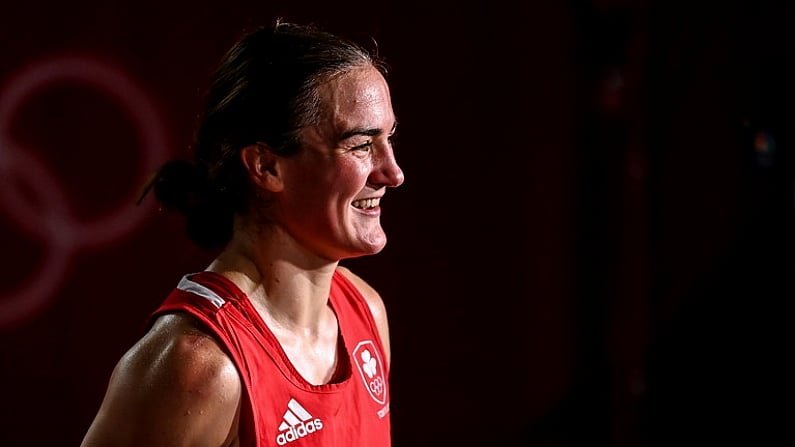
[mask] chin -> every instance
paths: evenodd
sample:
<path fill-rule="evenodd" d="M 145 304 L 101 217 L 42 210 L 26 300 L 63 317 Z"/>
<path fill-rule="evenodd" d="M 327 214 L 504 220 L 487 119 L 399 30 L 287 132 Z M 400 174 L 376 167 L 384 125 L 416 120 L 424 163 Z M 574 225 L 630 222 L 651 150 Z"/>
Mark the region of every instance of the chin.
<path fill-rule="evenodd" d="M 386 238 L 382 238 L 377 241 L 369 241 L 364 244 L 358 245 L 354 251 L 353 249 L 350 257 L 359 257 L 373 255 L 381 252 L 386 245 Z"/>
<path fill-rule="evenodd" d="M 350 240 L 353 251 L 360 252 L 364 255 L 375 254 L 381 251 L 385 246 L 387 242 L 387 238 L 385 232 L 380 227 L 376 228 L 370 229 L 366 231 L 360 231 L 354 234 L 352 239 Z"/>

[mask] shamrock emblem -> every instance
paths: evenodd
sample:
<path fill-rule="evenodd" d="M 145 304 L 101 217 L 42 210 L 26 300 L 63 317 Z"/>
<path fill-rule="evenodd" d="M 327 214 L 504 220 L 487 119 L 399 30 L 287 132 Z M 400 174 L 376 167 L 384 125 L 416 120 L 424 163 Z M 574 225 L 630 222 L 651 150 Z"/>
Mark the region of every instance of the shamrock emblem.
<path fill-rule="evenodd" d="M 376 374 L 376 369 L 377 367 L 375 358 L 373 358 L 369 350 L 364 350 L 361 354 L 362 365 L 363 369 L 367 375 L 371 378 Z"/>

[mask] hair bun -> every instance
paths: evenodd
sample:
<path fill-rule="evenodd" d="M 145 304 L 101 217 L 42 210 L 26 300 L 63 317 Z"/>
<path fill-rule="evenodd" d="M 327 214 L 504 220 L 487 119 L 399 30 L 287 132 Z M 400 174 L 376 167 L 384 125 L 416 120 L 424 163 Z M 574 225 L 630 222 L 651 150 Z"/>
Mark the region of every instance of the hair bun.
<path fill-rule="evenodd" d="M 186 160 L 173 160 L 164 164 L 158 171 L 154 180 L 153 188 L 155 195 L 165 209 L 177 211 L 188 216 L 194 210 L 205 200 L 205 196 L 208 189 L 208 180 L 206 174 L 202 172 L 198 166 Z"/>

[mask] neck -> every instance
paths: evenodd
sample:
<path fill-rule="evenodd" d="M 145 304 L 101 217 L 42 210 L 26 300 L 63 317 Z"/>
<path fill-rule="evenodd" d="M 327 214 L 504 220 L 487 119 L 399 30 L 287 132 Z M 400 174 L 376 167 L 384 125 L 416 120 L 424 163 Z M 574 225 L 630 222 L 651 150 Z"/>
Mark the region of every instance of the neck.
<path fill-rule="evenodd" d="M 254 233 L 238 231 L 222 253 L 206 269 L 223 275 L 235 283 L 249 298 L 262 316 L 267 322 L 295 331 L 313 332 L 320 329 L 330 314 L 328 302 L 332 277 L 338 262 L 321 259 L 309 253 L 285 232 L 277 227 L 267 227 Z"/>

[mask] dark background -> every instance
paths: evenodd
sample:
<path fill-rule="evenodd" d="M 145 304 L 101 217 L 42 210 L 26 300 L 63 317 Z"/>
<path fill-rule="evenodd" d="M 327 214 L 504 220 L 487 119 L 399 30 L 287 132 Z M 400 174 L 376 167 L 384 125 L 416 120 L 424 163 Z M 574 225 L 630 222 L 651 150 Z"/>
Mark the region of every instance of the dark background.
<path fill-rule="evenodd" d="M 372 37 L 390 64 L 394 107 L 401 123 L 397 154 L 407 182 L 385 198 L 383 220 L 390 242 L 380 255 L 345 262 L 380 290 L 390 312 L 393 350 L 392 407 L 395 446 L 609 446 L 780 445 L 793 438 L 787 362 L 792 353 L 789 301 L 793 296 L 793 69 L 793 7 L 782 1 L 723 1 L 399 2 L 130 1 L 6 2 L 0 7 L 0 241 L 3 254 L 0 298 L 0 446 L 78 445 L 98 408 L 114 363 L 142 333 L 144 320 L 186 272 L 202 269 L 210 259 L 187 242 L 178 218 L 157 212 L 152 202 L 135 208 L 134 199 L 154 164 L 186 152 L 213 66 L 245 28 L 281 18 L 316 24 L 370 45 Z"/>

